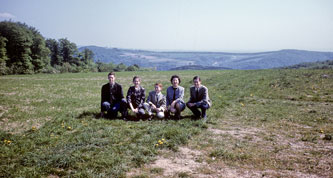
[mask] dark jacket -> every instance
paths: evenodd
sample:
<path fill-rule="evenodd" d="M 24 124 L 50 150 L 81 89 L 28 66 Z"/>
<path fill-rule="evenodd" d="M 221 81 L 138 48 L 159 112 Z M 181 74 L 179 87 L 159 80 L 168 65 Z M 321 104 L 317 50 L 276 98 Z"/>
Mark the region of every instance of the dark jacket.
<path fill-rule="evenodd" d="M 210 108 L 211 104 L 212 105 L 211 99 L 210 101 L 208 93 L 208 88 L 202 85 L 201 86 L 199 89 L 198 95 L 197 96 L 196 89 L 193 85 L 190 89 L 190 98 L 188 102 L 191 103 L 199 103 L 197 104 L 201 103 L 208 104 Z"/>
<path fill-rule="evenodd" d="M 136 108 L 143 108 L 143 105 L 145 101 L 145 90 L 144 88 L 140 86 L 140 90 L 138 91 L 135 90 L 135 86 L 131 86 L 128 90 L 127 95 L 127 104 L 132 103 L 133 107 Z"/>
<path fill-rule="evenodd" d="M 104 85 L 103 84 L 101 91 L 101 104 L 106 101 L 109 102 L 110 102 L 111 105 L 115 103 L 121 102 L 121 101 L 124 97 L 123 95 L 122 86 L 116 82 L 112 88 L 112 90 L 110 90 L 110 84 L 108 83 Z"/>

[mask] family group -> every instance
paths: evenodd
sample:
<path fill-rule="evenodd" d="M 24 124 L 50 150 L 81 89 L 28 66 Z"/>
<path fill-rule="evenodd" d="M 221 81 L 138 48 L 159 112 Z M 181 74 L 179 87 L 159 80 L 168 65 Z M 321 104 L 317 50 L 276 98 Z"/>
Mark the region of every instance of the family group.
<path fill-rule="evenodd" d="M 141 85 L 141 78 L 136 75 L 133 79 L 133 84 L 135 85 L 129 87 L 126 98 L 124 97 L 122 87 L 120 84 L 116 83 L 116 76 L 114 72 L 109 72 L 108 77 L 109 83 L 102 86 L 101 95 L 101 117 L 116 118 L 119 111 L 124 121 L 128 119 L 128 109 L 135 113 L 138 119 L 142 119 L 147 111 L 148 116 L 148 120 L 152 120 L 154 117 L 154 112 L 157 118 L 170 118 L 181 119 L 181 112 L 185 110 L 186 106 L 191 110 L 195 118 L 202 118 L 205 122 L 207 118 L 206 110 L 210 108 L 212 104 L 211 100 L 209 99 L 208 90 L 204 85 L 201 85 L 201 80 L 199 76 L 195 76 L 193 79 L 193 85 L 190 89 L 190 96 L 189 100 L 185 105 L 184 98 L 184 87 L 180 86 L 181 80 L 178 75 L 173 75 L 170 80 L 172 85 L 166 89 L 166 96 L 161 93 L 163 87 L 161 83 L 154 83 L 154 91 L 151 91 L 146 99 L 145 89 Z"/>

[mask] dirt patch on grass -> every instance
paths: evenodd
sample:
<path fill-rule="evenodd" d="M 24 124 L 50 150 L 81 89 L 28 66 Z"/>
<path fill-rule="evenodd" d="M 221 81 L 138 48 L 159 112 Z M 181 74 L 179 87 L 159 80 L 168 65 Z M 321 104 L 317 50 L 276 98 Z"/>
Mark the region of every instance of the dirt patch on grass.
<path fill-rule="evenodd" d="M 257 128 L 246 128 L 232 127 L 228 127 L 228 129 L 227 130 L 223 130 L 214 128 L 208 128 L 209 133 L 210 132 L 217 137 L 213 137 L 216 139 L 222 139 L 219 137 L 223 137 L 223 135 L 226 135 L 234 137 L 235 139 L 242 140 L 251 140 L 251 142 L 261 142 L 262 140 L 262 138 L 257 135 L 263 134 L 262 133 L 263 131 Z"/>
<path fill-rule="evenodd" d="M 217 169 L 223 165 L 223 160 L 218 160 L 218 163 L 213 163 L 209 165 L 210 169 L 215 171 L 215 175 L 227 175 L 221 177 L 233 177 L 233 175 L 237 175 L 236 177 L 309 177 L 329 177 L 333 176 L 332 167 L 333 169 L 333 142 L 323 140 L 324 134 L 320 134 L 313 132 L 313 128 L 305 125 L 298 125 L 297 123 L 292 131 L 288 130 L 271 130 L 271 128 L 266 128 L 236 127 L 233 126 L 226 129 L 211 128 L 207 129 L 213 136 L 215 141 L 223 140 L 230 138 L 244 142 L 249 146 L 244 150 L 253 157 L 248 163 L 235 161 L 235 166 L 222 166 L 224 169 Z M 230 144 L 226 143 L 225 149 L 229 149 Z M 265 166 L 262 167 L 260 162 L 264 162 Z M 264 153 L 266 158 L 261 158 Z M 235 167 L 240 167 L 242 168 L 232 169 Z M 304 133 L 310 135 L 299 134 Z M 261 169 L 269 169 L 269 171 Z M 296 134 L 294 129 L 297 129 Z M 292 136 L 289 135 L 293 132 Z"/>
<path fill-rule="evenodd" d="M 159 153 L 161 153 L 154 162 L 146 166 L 142 169 L 133 170 L 127 174 L 127 177 L 133 177 L 142 174 L 155 174 L 153 175 L 150 176 L 157 177 L 176 177 L 183 176 L 187 175 L 191 177 L 207 177 L 207 175 L 203 174 L 201 169 L 208 166 L 208 163 L 203 160 L 204 153 L 198 150 L 194 150 L 187 147 L 180 147 L 178 152 L 173 152 L 169 150 L 163 150 Z M 154 173 L 154 170 L 161 170 L 157 172 L 159 173 Z"/>
<path fill-rule="evenodd" d="M 10 122 L 8 118 L 5 118 L 0 121 L 0 127 L 2 131 L 5 131 L 12 134 L 18 134 L 31 129 L 37 130 L 38 129 L 46 122 L 52 119 L 50 118 L 45 118 L 29 119 L 24 122 L 20 121 L 16 121 Z"/>

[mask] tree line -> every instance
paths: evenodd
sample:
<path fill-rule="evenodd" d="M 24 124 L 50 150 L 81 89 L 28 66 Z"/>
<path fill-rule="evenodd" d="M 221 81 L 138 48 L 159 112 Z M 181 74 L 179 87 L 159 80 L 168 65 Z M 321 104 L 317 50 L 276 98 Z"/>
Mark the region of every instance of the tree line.
<path fill-rule="evenodd" d="M 82 72 L 98 72 L 121 71 L 125 71 L 148 70 L 146 69 L 142 69 L 137 65 L 127 66 L 121 63 L 117 65 L 112 63 L 106 64 L 98 61 L 94 63 L 94 52 L 86 48 L 80 52 L 77 47 L 77 45 L 66 38 L 62 38 L 58 40 L 54 39 L 45 39 L 36 28 L 29 26 L 25 23 L 6 21 L 2 21 L 0 24 L 0 75 L 13 74 L 23 74 L 46 73 Z"/>

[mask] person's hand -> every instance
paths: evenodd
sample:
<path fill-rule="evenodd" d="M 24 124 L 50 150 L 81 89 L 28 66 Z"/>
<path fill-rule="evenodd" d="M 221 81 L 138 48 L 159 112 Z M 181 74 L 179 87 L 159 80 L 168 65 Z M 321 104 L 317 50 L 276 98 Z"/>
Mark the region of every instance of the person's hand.
<path fill-rule="evenodd" d="M 188 103 L 189 106 L 192 107 L 196 104 L 193 103 Z"/>
<path fill-rule="evenodd" d="M 132 110 L 134 113 L 138 113 L 138 108 L 136 108 Z"/>
<path fill-rule="evenodd" d="M 174 112 L 175 114 L 176 110 L 175 108 L 171 108 L 170 110 L 173 114 Z"/>
<path fill-rule="evenodd" d="M 153 104 L 151 104 L 151 108 L 154 109 L 156 109 L 156 106 Z"/>
<path fill-rule="evenodd" d="M 153 110 L 156 112 L 161 112 L 161 109 L 155 107 Z"/>

